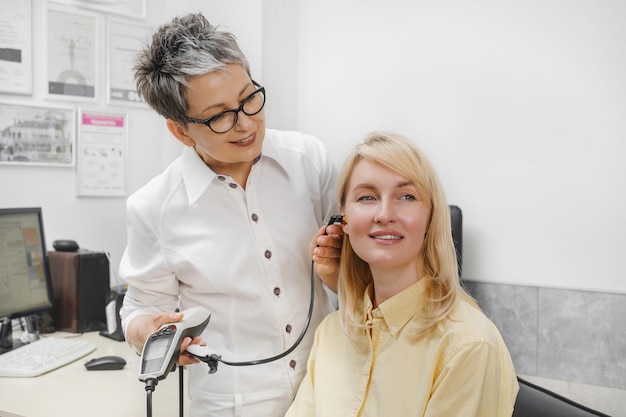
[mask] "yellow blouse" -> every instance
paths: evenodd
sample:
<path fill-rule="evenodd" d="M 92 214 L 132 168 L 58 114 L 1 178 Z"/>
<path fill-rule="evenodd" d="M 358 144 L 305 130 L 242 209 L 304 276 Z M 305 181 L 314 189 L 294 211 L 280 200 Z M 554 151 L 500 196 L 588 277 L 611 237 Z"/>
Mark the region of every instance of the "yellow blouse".
<path fill-rule="evenodd" d="M 285 417 L 408 417 L 412 416 L 437 417 L 510 417 L 519 387 L 511 357 L 497 328 L 483 313 L 465 301 L 458 302 L 447 319 L 418 339 L 411 335 L 411 329 L 420 319 L 417 314 L 424 291 L 423 279 L 373 309 L 368 290 L 364 298 L 364 321 L 371 326 L 371 337 L 359 350 L 350 342 L 342 329 L 337 312 L 331 313 L 316 330 L 315 341 L 307 366 L 307 373 L 289 410 Z"/>

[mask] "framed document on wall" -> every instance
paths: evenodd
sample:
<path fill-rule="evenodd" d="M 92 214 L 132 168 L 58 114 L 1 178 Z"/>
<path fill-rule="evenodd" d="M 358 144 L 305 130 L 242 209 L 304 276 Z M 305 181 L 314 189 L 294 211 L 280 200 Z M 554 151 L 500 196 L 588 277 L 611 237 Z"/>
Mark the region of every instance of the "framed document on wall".
<path fill-rule="evenodd" d="M 82 196 L 105 197 L 122 197 L 126 195 L 126 163 L 128 120 L 126 113 L 114 113 L 81 109 L 79 114 L 77 148 L 77 195 Z"/>
<path fill-rule="evenodd" d="M 50 0 L 52 1 L 60 3 L 83 8 L 103 13 L 115 14 L 117 15 L 139 19 L 145 19 L 147 15 L 147 0 Z"/>
<path fill-rule="evenodd" d="M 0 0 L 0 92 L 6 93 L 31 95 L 33 70 L 32 65 L 32 21 L 31 0 Z"/>
<path fill-rule="evenodd" d="M 99 18 L 98 14 L 69 10 L 49 3 L 46 12 L 46 23 L 45 38 L 47 68 L 46 75 L 47 98 L 95 101 L 97 97 L 98 63 L 99 50 L 98 39 Z"/>
<path fill-rule="evenodd" d="M 18 104 L 0 103 L 0 164 L 39 165 L 67 167 L 73 167 L 75 160 L 75 109 L 47 106 L 43 107 Z"/>
<path fill-rule="evenodd" d="M 136 87 L 133 68 L 140 52 L 146 45 L 153 30 L 149 27 L 116 20 L 108 19 L 107 26 L 107 104 L 118 104 L 126 106 L 130 104 L 146 107 L 147 105 L 137 92 Z"/>

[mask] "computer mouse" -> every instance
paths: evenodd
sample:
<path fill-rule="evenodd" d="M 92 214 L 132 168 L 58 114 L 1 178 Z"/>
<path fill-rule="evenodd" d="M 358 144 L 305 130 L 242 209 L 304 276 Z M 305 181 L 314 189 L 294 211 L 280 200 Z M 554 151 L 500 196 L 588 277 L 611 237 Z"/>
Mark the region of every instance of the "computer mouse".
<path fill-rule="evenodd" d="M 123 369 L 126 364 L 126 360 L 121 357 L 117 356 L 102 356 L 104 357 L 95 358 L 90 360 L 84 364 L 87 370 L 118 370 Z"/>
<path fill-rule="evenodd" d="M 79 246 L 76 241 L 72 240 L 62 239 L 64 240 L 55 240 L 53 243 L 53 247 L 56 251 L 63 252 L 75 252 L 79 250 Z"/>

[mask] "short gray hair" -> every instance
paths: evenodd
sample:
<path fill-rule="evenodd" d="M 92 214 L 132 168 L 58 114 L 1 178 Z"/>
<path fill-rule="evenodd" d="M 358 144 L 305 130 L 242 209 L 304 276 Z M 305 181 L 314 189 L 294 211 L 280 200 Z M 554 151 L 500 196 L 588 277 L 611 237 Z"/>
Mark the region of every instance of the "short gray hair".
<path fill-rule="evenodd" d="M 167 119 L 171 119 L 186 127 L 187 122 L 188 104 L 186 100 L 187 81 L 191 78 L 225 68 L 229 64 L 238 64 L 245 68 L 246 72 L 251 75 L 247 59 L 239 47 L 234 34 L 224 31 L 219 31 L 217 26 L 212 26 L 202 14 L 197 13 L 178 17 L 163 25 L 153 34 L 151 42 L 139 56 L 134 67 L 137 90 L 143 99 L 158 113 Z"/>

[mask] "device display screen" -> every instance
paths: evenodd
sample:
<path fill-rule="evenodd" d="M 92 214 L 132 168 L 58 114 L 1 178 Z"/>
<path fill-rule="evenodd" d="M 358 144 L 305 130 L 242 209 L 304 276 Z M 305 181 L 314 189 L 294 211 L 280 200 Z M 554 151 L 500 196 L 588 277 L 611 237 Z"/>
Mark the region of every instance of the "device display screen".
<path fill-rule="evenodd" d="M 143 373 L 149 373 L 158 371 L 162 366 L 163 362 L 171 342 L 173 334 L 169 336 L 161 336 L 148 342 L 143 353 Z"/>

